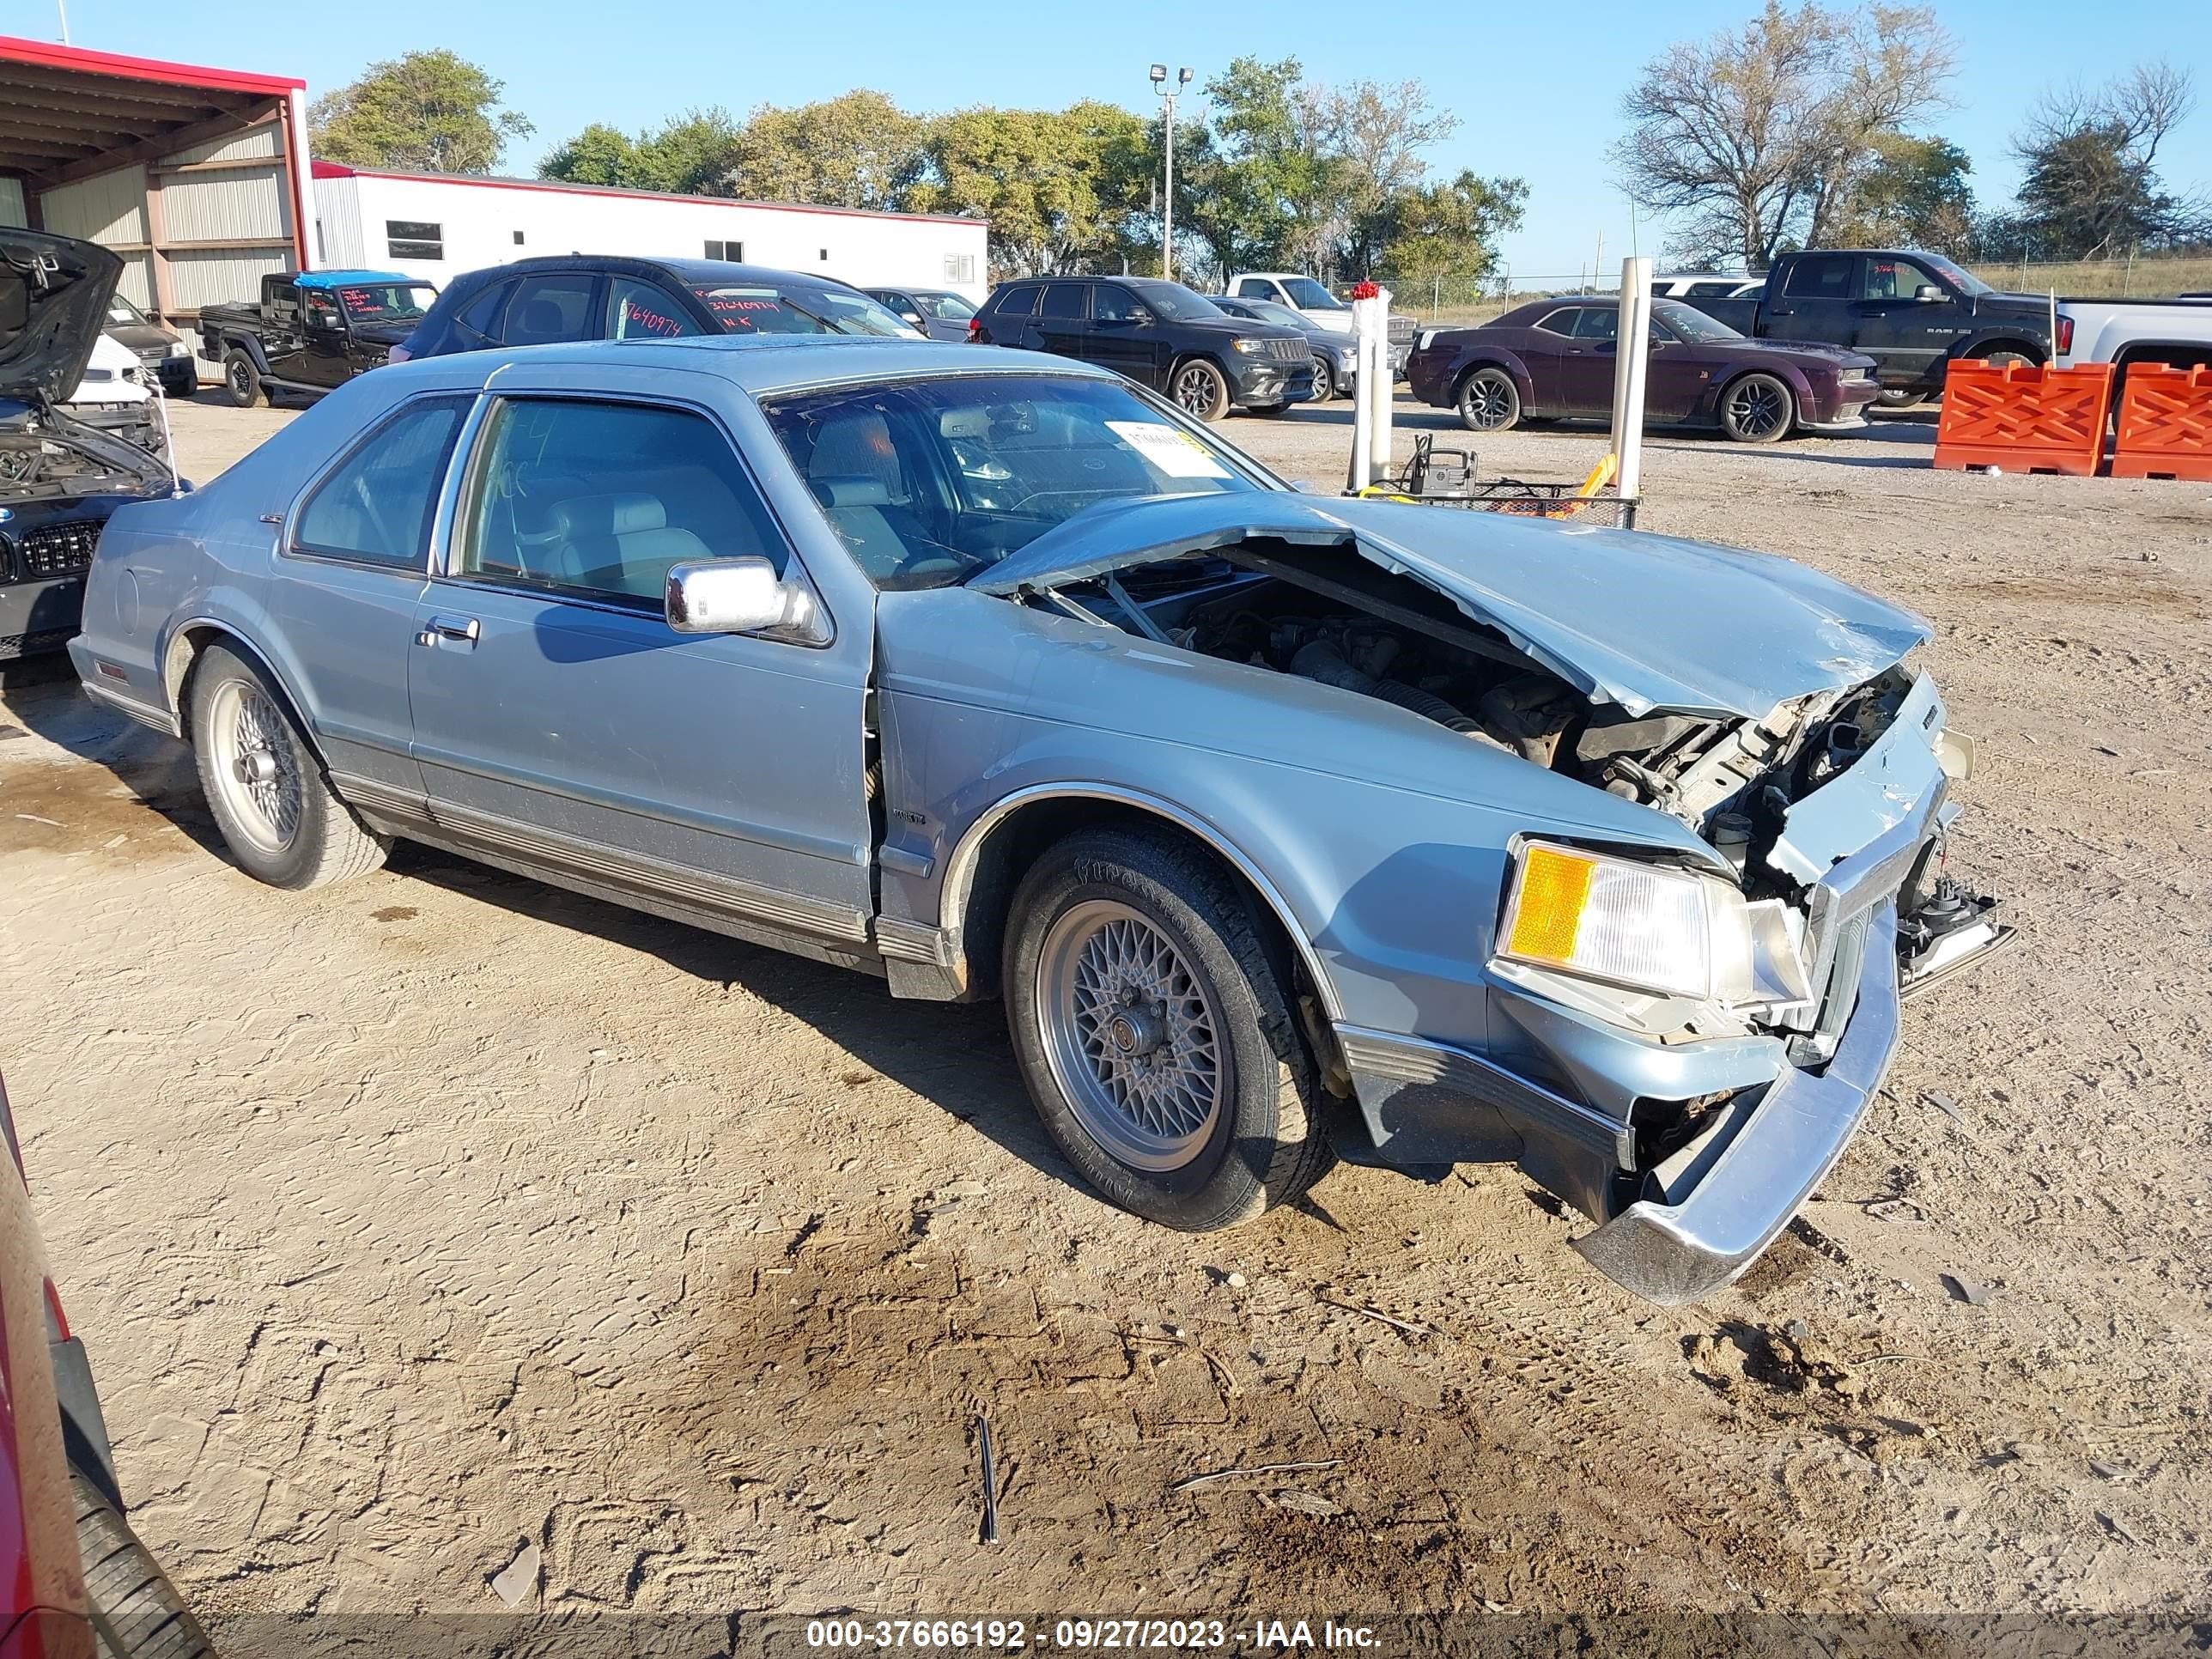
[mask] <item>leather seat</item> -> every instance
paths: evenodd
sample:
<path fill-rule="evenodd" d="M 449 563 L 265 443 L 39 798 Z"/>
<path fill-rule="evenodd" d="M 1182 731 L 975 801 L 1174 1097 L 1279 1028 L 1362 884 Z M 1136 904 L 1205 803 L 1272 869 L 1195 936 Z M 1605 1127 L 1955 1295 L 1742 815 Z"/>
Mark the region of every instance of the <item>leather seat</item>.
<path fill-rule="evenodd" d="M 665 505 L 659 497 L 642 494 L 608 494 L 572 497 L 554 509 L 556 532 L 548 561 L 546 578 L 557 583 L 658 599 L 669 567 L 677 562 L 713 557 L 706 544 L 691 531 L 667 525 Z"/>

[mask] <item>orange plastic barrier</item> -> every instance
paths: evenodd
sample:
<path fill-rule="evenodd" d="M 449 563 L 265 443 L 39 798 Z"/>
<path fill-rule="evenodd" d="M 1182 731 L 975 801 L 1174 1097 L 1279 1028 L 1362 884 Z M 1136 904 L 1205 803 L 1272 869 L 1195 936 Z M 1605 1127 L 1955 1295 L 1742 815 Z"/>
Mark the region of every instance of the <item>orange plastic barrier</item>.
<path fill-rule="evenodd" d="M 2091 364 L 2064 370 L 2021 364 L 2000 366 L 1960 360 L 1948 367 L 1933 464 L 1937 468 L 1989 467 L 2017 471 L 2051 471 L 2079 476 L 2094 475 L 2102 458 L 2112 372 L 2110 364 Z"/>
<path fill-rule="evenodd" d="M 2163 477 L 2212 483 L 2212 368 L 2203 367 L 2183 369 L 2153 364 L 2130 364 L 2123 379 L 2111 471 L 2115 477 Z"/>

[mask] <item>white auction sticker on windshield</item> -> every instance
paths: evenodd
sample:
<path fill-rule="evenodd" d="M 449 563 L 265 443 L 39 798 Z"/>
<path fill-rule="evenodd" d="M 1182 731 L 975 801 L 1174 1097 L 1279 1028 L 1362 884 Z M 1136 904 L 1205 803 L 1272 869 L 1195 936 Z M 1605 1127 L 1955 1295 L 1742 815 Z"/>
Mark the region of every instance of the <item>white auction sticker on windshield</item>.
<path fill-rule="evenodd" d="M 1228 477 L 1231 473 L 1195 440 L 1170 426 L 1138 422 L 1108 421 L 1105 425 L 1168 477 L 1177 478 Z"/>

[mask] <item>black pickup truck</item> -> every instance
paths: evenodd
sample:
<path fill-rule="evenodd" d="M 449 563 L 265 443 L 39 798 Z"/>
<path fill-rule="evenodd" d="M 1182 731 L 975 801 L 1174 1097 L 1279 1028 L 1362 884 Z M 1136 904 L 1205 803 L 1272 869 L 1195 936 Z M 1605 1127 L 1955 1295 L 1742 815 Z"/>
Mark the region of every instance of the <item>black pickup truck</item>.
<path fill-rule="evenodd" d="M 2047 299 L 1997 291 L 1942 256 L 1911 250 L 1814 250 L 1779 255 L 1760 294 L 1739 299 L 1685 297 L 1682 301 L 1754 337 L 1822 343 L 1852 349 L 1875 359 L 1882 407 L 1904 408 L 1941 393 L 1948 362 L 1958 358 L 2045 363 L 2051 355 Z"/>
<path fill-rule="evenodd" d="M 205 307 L 199 312 L 200 356 L 222 367 L 225 387 L 234 404 L 246 408 L 279 391 L 318 395 L 386 362 L 392 346 L 409 337 L 436 295 L 431 283 L 392 272 L 349 270 L 273 274 L 264 276 L 259 301 Z"/>

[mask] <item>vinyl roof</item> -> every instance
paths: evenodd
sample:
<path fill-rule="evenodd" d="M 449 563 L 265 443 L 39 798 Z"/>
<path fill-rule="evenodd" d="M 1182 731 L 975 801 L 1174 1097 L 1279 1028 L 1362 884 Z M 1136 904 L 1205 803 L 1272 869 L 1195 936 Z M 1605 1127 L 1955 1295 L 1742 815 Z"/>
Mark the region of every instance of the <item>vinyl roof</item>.
<path fill-rule="evenodd" d="M 218 138 L 269 114 L 305 82 L 296 79 L 106 53 L 11 36 L 0 36 L 0 173 L 21 174 L 35 188 L 45 188 L 130 163 L 149 161 Z"/>

